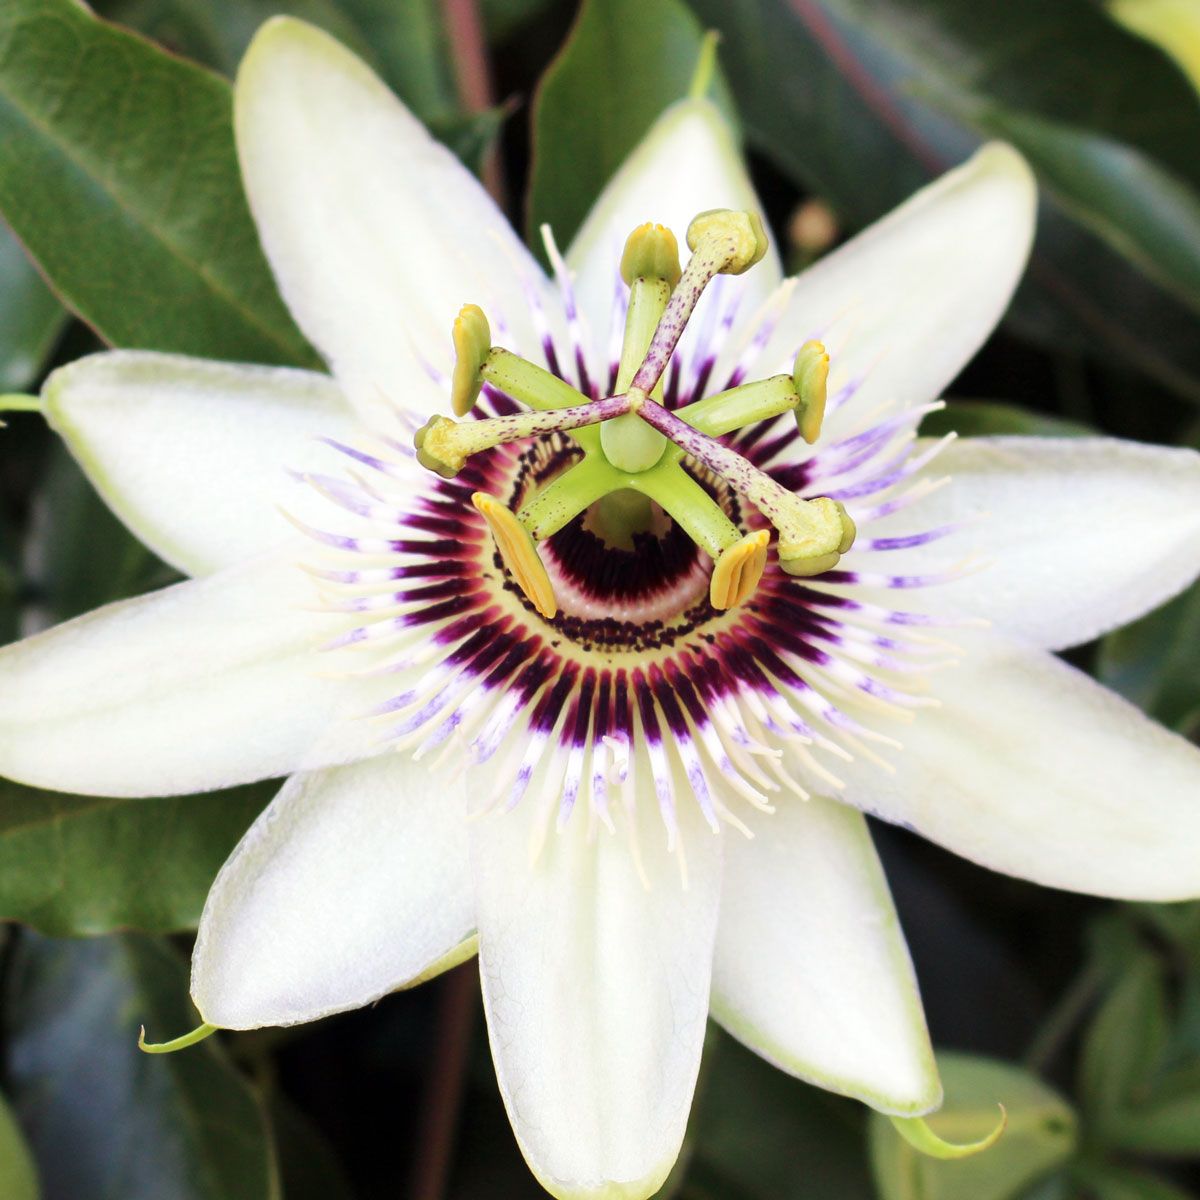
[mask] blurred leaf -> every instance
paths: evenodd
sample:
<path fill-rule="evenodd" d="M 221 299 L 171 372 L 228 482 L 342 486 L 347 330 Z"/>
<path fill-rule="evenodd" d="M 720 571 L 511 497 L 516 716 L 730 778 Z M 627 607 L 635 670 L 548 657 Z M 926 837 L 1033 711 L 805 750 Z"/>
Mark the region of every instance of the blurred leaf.
<path fill-rule="evenodd" d="M 814 1197 L 836 1197 L 840 1200 L 865 1200 L 873 1194 L 862 1153 L 862 1107 L 812 1087 L 781 1072 L 713 1027 L 705 1049 L 705 1072 L 688 1127 L 688 1145 L 692 1148 L 682 1197 L 713 1197 L 722 1200 L 810 1200 Z"/>
<path fill-rule="evenodd" d="M 250 40 L 261 24 L 271 16 L 283 13 L 299 17 L 321 27 L 368 58 L 373 57 L 371 48 L 351 19 L 342 12 L 336 0 L 104 0 L 94 6 L 102 16 L 133 28 L 175 53 L 183 54 L 232 77 Z"/>
<path fill-rule="evenodd" d="M 508 105 L 499 105 L 479 113 L 454 116 L 448 119 L 434 120 L 430 126 L 431 132 L 454 152 L 461 161 L 478 175 L 484 157 L 494 144 L 505 121 L 512 111 Z"/>
<path fill-rule="evenodd" d="M 38 1200 L 39 1190 L 35 1168 L 23 1135 L 5 1099 L 0 1095 L 0 1195 L 6 1200 Z"/>
<path fill-rule="evenodd" d="M 723 32 L 721 57 L 752 141 L 797 181 L 829 202 L 851 230 L 873 221 L 933 176 L 966 157 L 985 130 L 968 128 L 959 117 L 981 106 L 1006 118 L 1050 121 L 1098 139 L 1125 145 L 1193 191 L 1200 182 L 1200 106 L 1180 74 L 1155 49 L 1122 31 L 1086 0 L 1019 0 L 993 7 L 961 0 L 691 0 L 701 20 Z M 1143 278 L 1133 266 L 1059 210 L 1048 208 L 1042 213 L 1033 263 L 1009 319 L 1025 336 L 1054 346 L 1068 345 L 1124 360 L 1178 394 L 1200 404 L 1200 345 L 1194 335 L 1194 313 Z M 1106 196 L 1106 217 L 1135 222 L 1140 234 L 1122 244 L 1163 243 L 1163 196 L 1148 210 L 1143 203 L 1147 181 L 1143 174 L 1132 191 L 1115 178 Z"/>
<path fill-rule="evenodd" d="M 542 16 L 557 3 L 561 4 L 563 0 L 481 0 L 482 13 L 487 26 L 489 41 L 494 43 L 505 41 L 525 25 L 534 19 Z"/>
<path fill-rule="evenodd" d="M 1011 1064 L 959 1054 L 943 1054 L 938 1059 L 947 1098 L 942 1109 L 927 1120 L 937 1135 L 959 1143 L 981 1138 L 995 1127 L 999 1114 L 997 1104 L 1002 1102 L 1008 1114 L 1008 1126 L 998 1143 L 988 1151 L 961 1161 L 940 1161 L 922 1156 L 898 1135 L 886 1117 L 873 1112 L 870 1123 L 871 1162 L 881 1200 L 1013 1200 L 1035 1180 L 1069 1157 L 1075 1147 L 1076 1121 L 1070 1106 L 1042 1081 Z"/>
<path fill-rule="evenodd" d="M 1065 210 L 1194 309 L 1200 309 L 1200 199 L 1196 190 L 1136 149 L 1077 128 L 988 106 L 975 113 L 975 124 L 987 133 L 1014 142 L 1031 162 L 1041 180 Z"/>
<path fill-rule="evenodd" d="M 1154 43 L 1164 52 L 1173 57 L 1195 86 L 1200 91 L 1200 7 L 1192 0 L 1108 0 L 1107 7 L 1110 14 L 1127 28 Z"/>
<path fill-rule="evenodd" d="M 136 1047 L 137 1025 L 144 1021 L 151 1037 L 172 1036 L 198 1023 L 187 997 L 187 968 L 167 946 L 148 938 L 125 936 L 85 941 L 55 942 L 26 934 L 13 955 L 4 1010 L 12 1097 L 42 1176 L 44 1200 L 279 1200 L 280 1193 L 265 1118 L 257 1100 L 212 1039 L 186 1052 L 165 1056 L 145 1056 Z"/>
<path fill-rule="evenodd" d="M 0 391 L 19 391 L 30 386 L 39 374 L 67 319 L 67 314 L 47 286 L 16 239 L 7 228 L 0 224 Z"/>
<path fill-rule="evenodd" d="M 1100 680 L 1169 726 L 1181 730 L 1200 714 L 1200 586 L 1193 585 L 1176 598 L 1144 617 L 1106 636 L 1101 642 L 1096 669 Z"/>
<path fill-rule="evenodd" d="M 195 929 L 209 886 L 225 859 L 273 793 L 269 783 L 196 796 L 142 799 L 83 797 L 40 791 L 0 780 L 0 919 L 18 920 L 55 936 L 96 935 L 123 928 L 162 932 Z"/>
<path fill-rule="evenodd" d="M 5 0 L 0 19 L 0 209 L 65 301 L 113 344 L 261 362 L 315 364 L 316 360 L 278 298 L 241 190 L 233 145 L 230 88 L 216 77 L 94 17 L 74 0 Z"/>
<path fill-rule="evenodd" d="M 26 621 L 36 626 L 57 623 L 105 604 L 173 581 L 179 577 L 142 545 L 108 509 L 60 441 L 56 439 L 51 444 L 24 549 L 24 572 L 31 585 L 35 603 Z"/>
<path fill-rule="evenodd" d="M 1156 955 L 1143 951 L 1130 958 L 1091 1022 L 1084 1039 L 1080 1061 L 1078 1091 L 1083 1110 L 1101 1132 L 1119 1123 L 1118 1112 L 1145 1099 L 1149 1082 L 1160 1065 L 1168 1037 L 1168 1018 L 1162 967 Z"/>
<path fill-rule="evenodd" d="M 353 1194 L 343 1171 L 330 1145 L 314 1124 L 279 1092 L 274 1092 L 269 1099 L 268 1107 L 280 1169 L 283 1200 L 352 1200 Z"/>
<path fill-rule="evenodd" d="M 1200 1064 L 1192 1064 L 1156 1082 L 1152 1098 L 1134 1108 L 1126 1108 L 1114 1116 L 1107 1130 L 1109 1142 L 1118 1148 L 1144 1154 L 1175 1156 L 1200 1156 Z"/>
<path fill-rule="evenodd" d="M 1151 1173 L 1107 1164 L 1097 1166 L 1085 1166 L 1076 1169 L 1076 1176 L 1086 1187 L 1087 1200 L 1194 1200 L 1193 1196 L 1158 1176 Z"/>
<path fill-rule="evenodd" d="M 537 89 L 533 109 L 534 152 L 529 199 L 529 228 L 534 236 L 543 223 L 550 223 L 560 246 L 567 247 L 604 185 L 664 109 L 687 94 L 702 46 L 703 29 L 679 0 L 585 0 L 565 46 L 546 72 Z M 719 100 L 725 93 L 719 75 L 715 85 Z M 530 239 L 540 247 L 540 236 Z"/>
<path fill-rule="evenodd" d="M 1025 409 L 1009 403 L 977 400 L 957 401 L 947 401 L 945 409 L 929 414 L 922 423 L 920 432 L 924 436 L 940 437 L 950 432 L 956 432 L 961 436 L 1018 435 L 1053 437 L 1084 436 L 1096 432 L 1084 424 Z"/>

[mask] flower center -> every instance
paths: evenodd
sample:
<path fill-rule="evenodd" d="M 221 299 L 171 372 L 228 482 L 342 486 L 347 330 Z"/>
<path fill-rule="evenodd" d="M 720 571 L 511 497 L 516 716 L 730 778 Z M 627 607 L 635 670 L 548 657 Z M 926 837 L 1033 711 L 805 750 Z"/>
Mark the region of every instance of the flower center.
<path fill-rule="evenodd" d="M 490 498 L 475 497 L 475 505 L 487 520 L 505 566 L 540 613 L 550 619 L 558 612 L 555 590 L 537 546 L 589 509 L 602 522 L 601 500 L 623 495 L 606 509 L 613 520 L 619 506 L 630 512 L 641 496 L 643 515 L 653 503 L 714 561 L 709 588 L 709 601 L 717 610 L 729 610 L 752 595 L 766 569 L 768 534 L 743 531 L 680 462 L 685 456 L 749 501 L 777 529 L 779 562 L 789 574 L 814 575 L 833 568 L 853 542 L 856 530 L 841 504 L 828 498 L 802 499 L 718 439 L 739 428 L 793 411 L 807 442 L 818 436 L 825 405 L 828 357 L 820 343 L 806 342 L 796 357 L 792 373 L 733 388 L 673 411 L 664 406 L 664 381 L 674 353 L 704 291 L 718 275 L 739 275 L 761 260 L 768 249 L 761 223 L 754 214 L 717 210 L 700 214 L 688 228 L 688 244 L 694 253 L 681 271 L 674 235 L 662 226 L 643 225 L 630 234 L 621 260 L 621 275 L 630 290 L 614 395 L 592 401 L 557 376 L 507 350 L 493 347 L 488 321 L 478 306 L 465 305 L 454 326 L 456 362 L 452 383 L 452 407 L 460 417 L 472 409 L 486 383 L 528 408 L 463 425 L 435 416 L 415 434 L 419 462 L 444 478 L 455 478 L 471 455 L 527 437 L 570 433 L 583 457 L 526 496 L 514 512 Z"/>
<path fill-rule="evenodd" d="M 956 654 L 937 628 L 955 623 L 888 603 L 893 590 L 909 597 L 944 579 L 873 566 L 954 531 L 889 527 L 939 482 L 922 475 L 938 448 L 911 446 L 923 409 L 846 414 L 857 384 L 851 379 L 827 399 L 839 434 L 810 451 L 822 429 L 829 360 L 819 343 L 803 341 L 785 374 L 743 383 L 770 330 L 754 329 L 724 390 L 709 392 L 717 345 L 735 323 L 722 266 L 750 265 L 762 246 L 755 222 L 744 214 L 706 214 L 688 231 L 693 259 L 680 271 L 672 237 L 659 227 L 642 227 L 626 242 L 614 326 L 624 332 L 606 373 L 590 370 L 568 275 L 550 240 L 575 356 L 573 381 L 558 366 L 567 359 L 546 333 L 543 366 L 494 344 L 483 312 L 467 305 L 454 326 L 454 374 L 441 377 L 461 422 L 396 413 L 417 447 L 381 430 L 358 446 L 334 445 L 357 464 L 350 478 L 309 477 L 354 523 L 339 533 L 308 529 L 328 556 L 312 569 L 342 630 L 327 646 L 387 685 L 389 698 L 365 717 L 396 750 L 462 764 L 488 764 L 476 793 L 481 808 L 531 802 L 560 828 L 583 799 L 591 818 L 611 827 L 629 805 L 654 799 L 673 843 L 678 802 L 694 803 L 712 827 L 739 826 L 738 803 L 769 810 L 776 794 L 837 794 L 839 761 L 898 745 L 892 736 L 926 702 L 926 675 Z M 680 351 L 680 338 L 706 288 L 709 292 L 695 343 Z M 535 288 L 527 289 L 538 325 L 548 328 Z"/>

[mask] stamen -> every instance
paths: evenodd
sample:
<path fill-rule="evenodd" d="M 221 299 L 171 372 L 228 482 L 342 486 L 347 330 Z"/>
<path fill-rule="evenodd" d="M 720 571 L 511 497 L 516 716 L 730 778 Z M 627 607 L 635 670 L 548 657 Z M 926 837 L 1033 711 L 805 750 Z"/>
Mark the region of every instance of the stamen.
<path fill-rule="evenodd" d="M 506 568 L 539 613 L 548 620 L 557 614 L 557 605 L 552 585 L 530 535 L 509 509 L 486 493 L 475 492 L 471 502 L 486 520 Z"/>
<path fill-rule="evenodd" d="M 456 358 L 451 385 L 451 407 L 456 416 L 463 416 L 474 406 L 482 386 L 480 369 L 491 347 L 491 331 L 483 311 L 476 305 L 468 304 L 463 306 L 454 323 L 452 335 Z"/>
<path fill-rule="evenodd" d="M 752 595 L 757 588 L 766 566 L 769 535 L 764 529 L 747 535 L 738 542 L 724 551 L 718 559 L 711 578 L 710 599 L 714 608 L 724 611 L 742 603 Z"/>
<path fill-rule="evenodd" d="M 830 361 L 828 353 L 821 342 L 810 340 L 802 346 L 796 357 L 793 372 L 793 379 L 801 404 L 796 410 L 797 425 L 805 442 L 811 445 L 815 443 L 820 433 L 827 401 L 827 385 Z"/>

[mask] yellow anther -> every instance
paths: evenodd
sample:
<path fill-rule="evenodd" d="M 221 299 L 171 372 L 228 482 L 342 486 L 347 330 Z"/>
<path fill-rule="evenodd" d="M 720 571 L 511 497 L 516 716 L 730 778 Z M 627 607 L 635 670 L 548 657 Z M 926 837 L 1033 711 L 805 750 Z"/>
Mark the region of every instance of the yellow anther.
<path fill-rule="evenodd" d="M 708 239 L 732 238 L 733 249 L 730 255 L 718 269 L 718 273 L 739 275 L 760 261 L 765 256 L 769 243 L 761 220 L 756 213 L 721 209 L 716 209 L 700 213 L 690 223 L 687 233 L 687 245 L 694 251 Z"/>
<path fill-rule="evenodd" d="M 635 279 L 664 280 L 673 288 L 679 281 L 681 273 L 677 240 L 670 229 L 660 224 L 645 223 L 634 230 L 627 239 L 621 259 L 620 270 L 624 282 L 632 287 Z"/>
<path fill-rule="evenodd" d="M 454 431 L 458 428 L 454 420 L 435 415 L 415 433 L 414 440 L 417 460 L 423 467 L 447 479 L 454 478 L 462 468 L 466 458 L 455 446 Z"/>
<path fill-rule="evenodd" d="M 798 501 L 798 507 L 780 529 L 778 552 L 780 565 L 785 572 L 795 576 L 814 576 L 835 568 L 842 554 L 851 549 L 856 535 L 855 525 L 840 503 L 827 497 Z"/>
<path fill-rule="evenodd" d="M 491 348 L 491 331 L 485 315 L 477 305 L 467 304 L 460 311 L 454 323 L 452 334 L 456 358 L 452 379 L 451 398 L 452 409 L 456 416 L 466 415 L 474 405 L 483 384 L 481 370 Z"/>
<path fill-rule="evenodd" d="M 769 532 L 760 530 L 745 536 L 722 552 L 715 565 L 710 584 L 710 601 L 714 608 L 723 611 L 741 604 L 755 592 L 765 570 Z"/>
<path fill-rule="evenodd" d="M 471 501 L 487 522 L 504 565 L 538 612 L 546 619 L 552 619 L 557 613 L 557 603 L 551 582 L 531 536 L 513 513 L 495 498 L 483 492 L 475 492 Z"/>
<path fill-rule="evenodd" d="M 809 340 L 801 347 L 794 362 L 793 378 L 800 400 L 795 412 L 796 421 L 802 437 L 809 444 L 815 443 L 820 434 L 827 401 L 827 386 L 830 362 L 828 353 L 821 341 Z"/>

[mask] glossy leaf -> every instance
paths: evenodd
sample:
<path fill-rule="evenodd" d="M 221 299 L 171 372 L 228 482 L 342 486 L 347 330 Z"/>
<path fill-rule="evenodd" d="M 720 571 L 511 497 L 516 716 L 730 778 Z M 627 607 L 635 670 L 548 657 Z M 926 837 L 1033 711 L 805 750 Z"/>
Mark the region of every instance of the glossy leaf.
<path fill-rule="evenodd" d="M 152 1035 L 182 1031 L 198 1020 L 187 999 L 187 970 L 182 960 L 160 941 L 132 936 L 86 941 L 50 941 L 29 934 L 21 939 L 8 974 L 4 1016 L 12 1096 L 42 1177 L 46 1200 L 281 1200 L 266 1120 L 258 1101 L 213 1039 L 187 1052 L 161 1057 L 144 1055 L 136 1048 L 137 1026 L 144 1021 Z"/>
<path fill-rule="evenodd" d="M 19 391 L 28 387 L 35 381 L 67 319 L 65 311 L 49 289 L 14 236 L 0 224 L 0 391 Z"/>
<path fill-rule="evenodd" d="M 550 223 L 560 246 L 567 247 L 600 191 L 664 108 L 687 94 L 700 54 L 704 30 L 679 0 L 586 0 L 563 50 L 543 76 L 533 104 L 534 154 L 529 202 L 529 228 L 535 234 L 542 223 Z M 718 77 L 710 94 L 728 107 L 722 80 Z"/>
<path fill-rule="evenodd" d="M 0 1095 L 0 1195 L 7 1200 L 38 1200 L 39 1190 L 36 1171 L 23 1134 L 6 1100 Z"/>
<path fill-rule="evenodd" d="M 0 9 L 0 209 L 65 302 L 113 344 L 260 362 L 315 364 L 316 360 L 284 310 L 262 254 L 240 186 L 234 151 L 229 86 L 219 78 L 95 17 L 74 0 L 8 0 Z"/>
<path fill-rule="evenodd" d="M 872 1113 L 870 1124 L 871 1164 L 881 1200 L 1014 1200 L 1037 1179 L 1068 1159 L 1076 1142 L 1076 1122 L 1071 1108 L 1058 1094 L 1035 1077 L 1010 1064 L 959 1054 L 938 1055 L 946 1096 L 944 1107 L 927 1119 L 934 1132 L 953 1142 L 971 1141 L 987 1135 L 996 1124 L 998 1101 L 1008 1112 L 1008 1128 L 994 1147 L 974 1157 L 955 1161 L 940 1161 L 922 1156 L 900 1137 L 886 1116 Z"/>
<path fill-rule="evenodd" d="M 0 919 L 18 920 L 55 936 L 95 935 L 126 928 L 160 932 L 195 929 L 210 884 L 223 861 L 272 794 L 272 784 L 256 785 L 199 796 L 141 799 L 85 797 L 40 791 L 0 780 Z"/>

